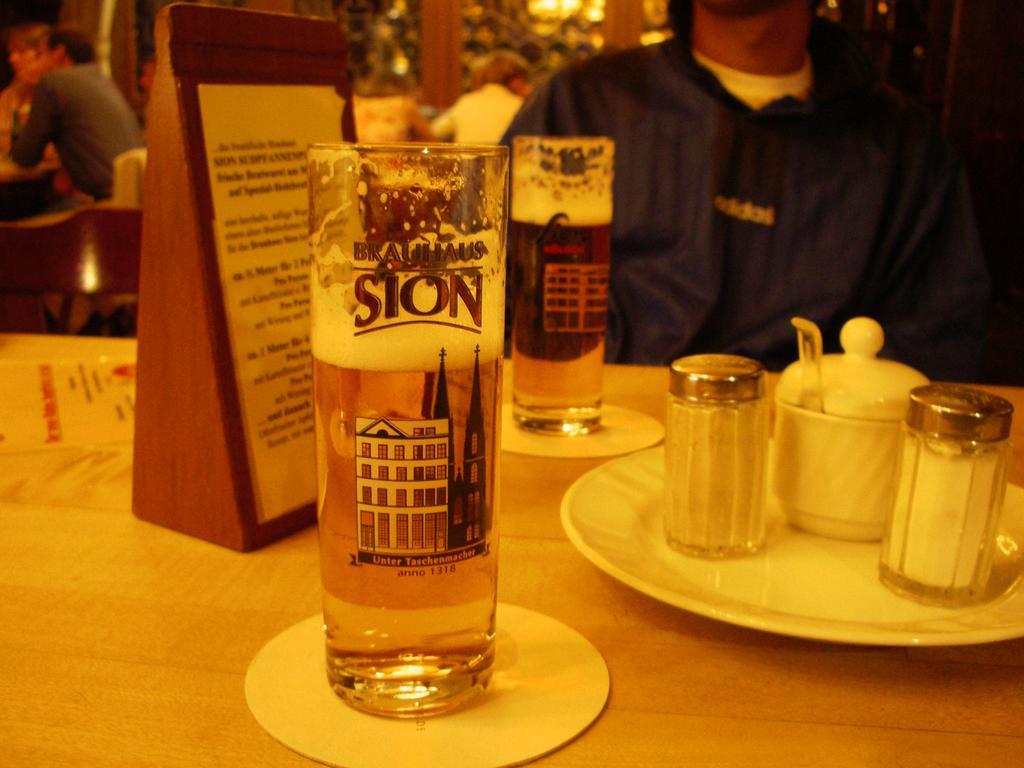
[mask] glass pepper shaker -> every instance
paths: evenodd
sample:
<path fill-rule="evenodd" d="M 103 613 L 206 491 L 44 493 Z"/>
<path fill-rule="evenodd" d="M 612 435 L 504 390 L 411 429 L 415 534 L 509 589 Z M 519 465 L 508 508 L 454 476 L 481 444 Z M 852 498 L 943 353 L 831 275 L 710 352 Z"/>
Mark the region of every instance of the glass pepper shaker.
<path fill-rule="evenodd" d="M 765 534 L 764 518 L 768 435 L 768 408 L 764 393 L 764 367 L 757 361 L 733 355 L 709 354 L 681 358 L 671 364 L 665 451 L 665 495 L 664 530 L 669 546 L 685 554 L 712 558 L 753 553 L 763 545 Z"/>
<path fill-rule="evenodd" d="M 879 569 L 880 580 L 894 592 L 924 603 L 955 607 L 982 601 L 991 571 L 998 524 L 1006 488 L 1010 444 L 1008 439 L 1014 406 L 1003 398 L 961 385 L 935 384 L 912 389 L 907 414 L 902 427 L 903 437 L 892 506 L 882 544 Z"/>

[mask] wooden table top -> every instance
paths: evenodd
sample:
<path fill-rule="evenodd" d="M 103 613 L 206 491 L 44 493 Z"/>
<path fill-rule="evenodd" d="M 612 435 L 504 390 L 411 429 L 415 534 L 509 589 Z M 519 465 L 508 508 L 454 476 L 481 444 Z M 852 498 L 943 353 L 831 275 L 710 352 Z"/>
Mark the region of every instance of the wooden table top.
<path fill-rule="evenodd" d="M 314 764 L 273 740 L 253 719 L 245 702 L 244 679 L 249 662 L 270 638 L 321 609 L 316 531 L 311 527 L 258 551 L 241 554 L 137 520 L 130 512 L 130 445 L 0 457 L 0 763 L 9 766 L 301 766 Z M 562 495 L 577 478 L 603 461 L 540 459 L 506 453 L 502 457 L 499 599 L 547 614 L 578 630 L 604 655 L 612 680 L 607 709 L 587 732 L 537 765 L 580 766 L 826 765 L 831 766 L 1006 766 L 1018 764 L 1024 753 L 1024 639 L 972 646 L 917 648 L 860 646 L 807 641 L 720 623 L 658 602 L 610 578 L 580 555 L 563 533 L 558 514 Z M 608 367 L 605 400 L 662 418 L 668 371 L 658 368 Z M 0 360 L 131 352 L 133 341 L 0 336 Z M 1024 417 L 1015 421 L 1012 482 L 1024 485 Z M 991 389 L 1024 409 L 1024 389 L 1000 387 Z"/>

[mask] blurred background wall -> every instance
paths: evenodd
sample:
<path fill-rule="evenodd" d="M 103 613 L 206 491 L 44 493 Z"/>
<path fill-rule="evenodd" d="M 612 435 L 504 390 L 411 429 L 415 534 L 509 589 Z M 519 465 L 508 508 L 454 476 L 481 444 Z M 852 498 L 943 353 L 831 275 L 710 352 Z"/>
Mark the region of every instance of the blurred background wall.
<path fill-rule="evenodd" d="M 885 81 L 925 103 L 967 161 L 979 224 L 996 287 L 986 381 L 1024 384 L 1024 260 L 1015 230 L 1024 213 L 1024 0 L 821 0 L 819 12 L 857 34 Z M 384 71 L 402 80 L 430 115 L 450 105 L 467 88 L 470 63 L 480 55 L 500 48 L 515 51 L 529 62 L 534 81 L 570 60 L 608 50 L 656 42 L 668 36 L 667 0 L 218 0 L 217 4 L 336 19 L 348 36 L 351 48 L 350 65 L 354 76 Z M 152 19 L 167 0 L 0 0 L 0 27 L 25 20 L 70 23 L 93 33 L 111 74 L 141 114 L 145 101 L 146 67 L 153 54 Z M 0 72 L 0 87 L 10 79 L 6 59 Z"/>

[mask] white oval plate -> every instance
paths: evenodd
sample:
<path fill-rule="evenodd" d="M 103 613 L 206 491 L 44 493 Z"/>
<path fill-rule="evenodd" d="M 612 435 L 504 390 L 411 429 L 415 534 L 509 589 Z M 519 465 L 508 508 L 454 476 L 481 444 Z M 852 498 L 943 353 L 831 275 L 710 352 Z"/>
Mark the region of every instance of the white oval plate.
<path fill-rule="evenodd" d="M 1023 557 L 1017 542 L 1024 541 L 1024 489 L 1008 486 L 996 561 L 990 585 L 991 600 L 969 608 L 949 609 L 921 605 L 892 593 L 877 580 L 878 544 L 840 541 L 802 532 L 786 524 L 773 500 L 769 503 L 769 531 L 765 550 L 752 556 L 725 560 L 705 560 L 680 554 L 666 545 L 662 531 L 663 448 L 657 447 L 614 460 L 578 478 L 562 500 L 561 521 L 570 540 L 586 558 L 619 581 L 658 600 L 710 618 L 763 631 L 817 640 L 875 645 L 934 646 L 982 643 L 1024 636 L 1024 590 L 1018 589 Z"/>

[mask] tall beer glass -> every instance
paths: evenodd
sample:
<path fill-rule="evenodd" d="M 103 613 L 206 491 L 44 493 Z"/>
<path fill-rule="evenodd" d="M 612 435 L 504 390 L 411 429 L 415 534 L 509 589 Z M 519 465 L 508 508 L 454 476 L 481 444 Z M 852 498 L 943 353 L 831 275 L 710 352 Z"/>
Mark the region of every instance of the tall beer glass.
<path fill-rule="evenodd" d="M 416 717 L 450 710 L 484 690 L 492 667 L 496 586 L 500 395 L 504 316 L 504 271 L 508 149 L 451 145 L 336 145 L 314 145 L 309 153 L 312 320 L 318 475 L 318 517 L 328 678 L 336 693 L 354 707 L 377 714 Z"/>
<path fill-rule="evenodd" d="M 513 413 L 516 424 L 528 430 L 568 435 L 586 434 L 599 426 L 608 292 L 614 142 L 609 138 L 519 136 L 513 142 L 511 231 L 510 236 L 513 308 L 512 358 L 513 362 Z"/>

